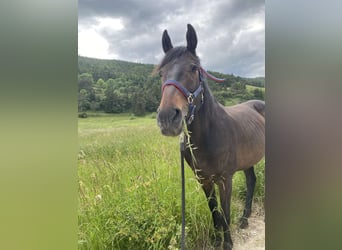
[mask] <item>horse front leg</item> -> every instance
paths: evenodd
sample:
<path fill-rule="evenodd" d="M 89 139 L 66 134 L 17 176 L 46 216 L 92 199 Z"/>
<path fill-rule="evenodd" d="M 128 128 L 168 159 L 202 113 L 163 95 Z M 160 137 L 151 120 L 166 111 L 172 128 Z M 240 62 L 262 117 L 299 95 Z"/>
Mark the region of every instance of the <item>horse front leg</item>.
<path fill-rule="evenodd" d="M 247 190 L 245 206 L 243 214 L 241 219 L 240 220 L 240 228 L 242 228 L 243 229 L 248 227 L 248 218 L 250 217 L 251 213 L 251 209 L 253 197 L 256 181 L 256 176 L 254 171 L 254 167 L 252 165 L 252 167 L 244 171 L 246 179 Z"/>
<path fill-rule="evenodd" d="M 230 207 L 232 188 L 232 175 L 225 177 L 218 185 L 219 187 L 220 198 L 222 210 L 224 216 L 224 220 L 222 222 L 224 236 L 223 249 L 226 250 L 231 250 L 233 246 L 233 243 L 231 237 L 230 230 L 229 225 L 230 227 Z"/>
<path fill-rule="evenodd" d="M 222 221 L 224 221 L 224 219 L 218 209 L 218 204 L 216 196 L 214 184 L 211 180 L 203 179 L 200 182 L 207 198 L 209 208 L 212 214 L 212 217 L 215 230 L 215 247 L 221 245 L 222 239 L 221 235 L 219 231 L 222 227 Z"/>

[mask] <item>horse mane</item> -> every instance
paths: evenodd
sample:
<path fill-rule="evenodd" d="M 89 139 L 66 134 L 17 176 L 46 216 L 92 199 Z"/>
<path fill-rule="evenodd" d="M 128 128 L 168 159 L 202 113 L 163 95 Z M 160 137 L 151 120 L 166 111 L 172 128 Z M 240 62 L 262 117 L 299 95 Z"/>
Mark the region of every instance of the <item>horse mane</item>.
<path fill-rule="evenodd" d="M 155 75 L 167 64 L 184 55 L 190 56 L 194 60 L 200 64 L 200 60 L 199 57 L 190 52 L 185 46 L 178 46 L 169 50 L 165 55 L 163 59 L 160 64 L 155 67 L 152 73 L 152 75 Z"/>

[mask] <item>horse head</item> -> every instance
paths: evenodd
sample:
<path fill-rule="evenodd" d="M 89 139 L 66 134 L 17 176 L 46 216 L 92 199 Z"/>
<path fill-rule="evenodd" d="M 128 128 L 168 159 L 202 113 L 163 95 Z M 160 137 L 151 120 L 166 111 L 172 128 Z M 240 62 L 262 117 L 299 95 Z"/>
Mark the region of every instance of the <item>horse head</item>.
<path fill-rule="evenodd" d="M 170 136 L 178 136 L 182 131 L 183 126 L 182 123 L 183 119 L 188 116 L 188 121 L 192 119 L 197 105 L 198 108 L 202 101 L 200 97 L 203 93 L 201 74 L 200 60 L 196 54 L 197 40 L 197 36 L 193 27 L 189 23 L 186 35 L 187 46 L 173 47 L 171 40 L 166 29 L 163 33 L 162 40 L 162 45 L 165 55 L 161 62 L 156 68 L 161 76 L 162 82 L 162 96 L 158 110 L 157 121 L 163 135 Z"/>

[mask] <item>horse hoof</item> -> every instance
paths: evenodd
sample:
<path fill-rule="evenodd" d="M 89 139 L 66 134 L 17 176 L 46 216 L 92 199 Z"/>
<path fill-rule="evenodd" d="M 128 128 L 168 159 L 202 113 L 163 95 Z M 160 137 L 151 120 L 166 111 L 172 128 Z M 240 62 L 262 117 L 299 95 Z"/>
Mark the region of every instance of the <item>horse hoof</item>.
<path fill-rule="evenodd" d="M 241 218 L 240 221 L 240 227 L 239 225 L 240 229 L 246 229 L 248 226 L 248 219 L 246 218 Z"/>
<path fill-rule="evenodd" d="M 232 250 L 233 246 L 233 244 L 232 243 L 224 242 L 223 245 L 223 250 Z"/>
<path fill-rule="evenodd" d="M 216 235 L 212 237 L 211 241 L 215 249 L 221 249 L 222 238 L 218 235 Z"/>
<path fill-rule="evenodd" d="M 214 248 L 216 249 L 220 249 L 222 241 L 218 240 L 217 239 L 214 243 Z"/>

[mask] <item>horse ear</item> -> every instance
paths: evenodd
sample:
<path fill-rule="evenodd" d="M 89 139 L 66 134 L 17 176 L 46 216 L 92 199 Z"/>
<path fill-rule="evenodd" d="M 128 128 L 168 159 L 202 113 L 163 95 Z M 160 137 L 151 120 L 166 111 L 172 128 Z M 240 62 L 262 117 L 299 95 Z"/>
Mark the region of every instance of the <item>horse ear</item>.
<path fill-rule="evenodd" d="M 162 44 L 164 52 L 167 53 L 171 48 L 172 50 L 173 46 L 171 42 L 171 40 L 167 32 L 167 30 L 164 30 L 162 37 Z"/>
<path fill-rule="evenodd" d="M 197 36 L 195 30 L 191 24 L 188 24 L 187 27 L 188 29 L 186 35 L 187 45 L 187 49 L 195 55 L 196 55 L 197 40 Z"/>

